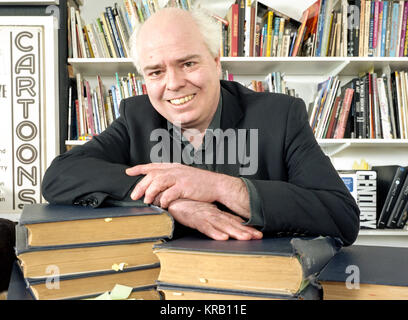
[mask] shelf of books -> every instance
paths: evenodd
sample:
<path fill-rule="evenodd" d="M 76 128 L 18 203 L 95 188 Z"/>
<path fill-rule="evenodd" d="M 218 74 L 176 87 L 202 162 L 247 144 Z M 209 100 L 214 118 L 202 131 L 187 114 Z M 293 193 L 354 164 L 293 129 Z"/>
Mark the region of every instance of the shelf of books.
<path fill-rule="evenodd" d="M 69 63 L 73 70 L 70 89 L 67 148 L 80 145 L 102 132 L 109 124 L 119 116 L 118 108 L 121 100 L 130 96 L 146 93 L 146 89 L 132 62 L 128 42 L 136 24 L 144 21 L 157 7 L 169 3 L 187 10 L 196 4 L 212 13 L 219 25 L 222 39 L 220 53 L 224 80 L 235 80 L 255 91 L 282 93 L 300 97 L 305 101 L 311 127 L 320 146 L 338 170 L 350 169 L 354 161 L 365 159 L 372 165 L 408 165 L 408 1 L 336 0 L 299 1 L 259 0 L 238 0 L 234 1 L 196 0 L 149 1 L 133 0 L 114 1 L 103 0 L 95 7 L 86 1 L 80 10 L 70 8 L 68 21 Z M 398 239 L 408 236 L 408 230 L 361 230 L 359 238 L 364 240 L 377 235 L 381 238 Z"/>

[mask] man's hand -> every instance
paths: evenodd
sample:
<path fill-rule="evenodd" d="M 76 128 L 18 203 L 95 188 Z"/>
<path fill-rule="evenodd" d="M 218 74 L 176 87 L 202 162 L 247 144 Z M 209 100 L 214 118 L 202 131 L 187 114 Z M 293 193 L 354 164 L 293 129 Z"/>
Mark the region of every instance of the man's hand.
<path fill-rule="evenodd" d="M 150 163 L 152 164 L 138 165 L 127 169 L 126 173 L 131 176 L 142 175 L 146 175 L 135 187 L 131 195 L 132 200 L 136 200 L 140 198 L 144 195 L 144 203 L 151 204 L 160 193 L 160 207 L 167 208 L 172 201 L 179 199 L 189 199 L 199 201 L 207 202 L 211 203 L 217 201 L 217 190 L 216 186 L 218 182 L 217 173 L 196 168 L 176 163 Z"/>
<path fill-rule="evenodd" d="M 166 209 L 172 202 L 178 199 L 187 199 L 209 203 L 218 202 L 223 204 L 229 208 L 233 212 L 244 218 L 250 218 L 250 213 L 249 196 L 245 184 L 241 179 L 223 174 L 196 168 L 176 163 L 149 163 L 151 164 L 139 165 L 127 169 L 126 173 L 131 176 L 146 175 L 135 187 L 131 195 L 132 200 L 139 200 L 144 194 L 144 202 L 150 204 L 159 199 L 158 205 Z"/>
<path fill-rule="evenodd" d="M 263 235 L 261 232 L 252 227 L 241 225 L 245 221 L 238 216 L 219 210 L 214 204 L 184 199 L 179 199 L 169 204 L 168 210 L 175 220 L 186 226 L 197 230 L 211 238 L 217 240 L 226 240 L 230 238 L 241 240 L 261 239 Z"/>

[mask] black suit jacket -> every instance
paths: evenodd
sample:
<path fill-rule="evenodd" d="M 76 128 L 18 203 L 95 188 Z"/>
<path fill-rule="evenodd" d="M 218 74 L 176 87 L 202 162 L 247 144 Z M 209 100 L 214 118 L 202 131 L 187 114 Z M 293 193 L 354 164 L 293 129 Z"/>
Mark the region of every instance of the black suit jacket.
<path fill-rule="evenodd" d="M 220 81 L 223 103 L 221 119 L 221 129 L 258 129 L 258 169 L 256 173 L 245 177 L 253 183 L 261 198 L 264 223 L 263 232 L 275 234 L 294 234 L 327 235 L 340 238 L 347 246 L 356 240 L 359 228 L 359 209 L 334 168 L 317 143 L 308 122 L 305 105 L 302 100 L 281 94 L 256 93 L 235 82 Z M 125 174 L 125 169 L 138 164 L 150 163 L 150 151 L 157 142 L 149 140 L 152 130 L 160 128 L 167 129 L 167 122 L 152 106 L 147 95 L 122 100 L 120 110 L 121 116 L 101 134 L 82 146 L 78 146 L 56 158 L 46 172 L 42 184 L 43 197 L 51 203 L 72 204 L 76 203 L 98 207 L 107 197 L 120 200 L 125 199 L 141 177 L 130 177 Z M 235 176 L 240 175 L 240 165 L 227 163 L 217 167 L 220 172 Z"/>

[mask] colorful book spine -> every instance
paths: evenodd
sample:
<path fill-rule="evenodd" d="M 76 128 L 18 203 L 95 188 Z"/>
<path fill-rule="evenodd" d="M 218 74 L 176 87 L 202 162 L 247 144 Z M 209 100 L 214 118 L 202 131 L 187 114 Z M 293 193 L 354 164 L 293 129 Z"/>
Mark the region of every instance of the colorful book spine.
<path fill-rule="evenodd" d="M 106 11 L 111 28 L 113 33 L 114 39 L 115 42 L 119 52 L 119 57 L 126 57 L 126 56 L 123 49 L 122 42 L 121 44 L 119 33 L 116 25 L 115 20 L 112 9 L 111 7 L 106 7 Z"/>
<path fill-rule="evenodd" d="M 345 92 L 343 104 L 341 112 L 339 121 L 336 128 L 334 138 L 337 139 L 342 139 L 344 136 L 346 126 L 348 117 L 350 110 L 354 89 L 348 88 L 347 88 Z"/>
<path fill-rule="evenodd" d="M 386 34 L 388 11 L 389 6 L 389 2 L 387 1 L 383 2 L 381 2 L 383 7 L 383 12 L 381 36 L 381 49 L 380 56 L 383 57 L 385 56 L 386 42 Z"/>
<path fill-rule="evenodd" d="M 399 3 L 393 3 L 392 6 L 392 13 L 391 28 L 390 43 L 390 47 L 389 56 L 392 57 L 396 57 L 397 53 L 397 46 L 398 38 L 397 40 L 398 34 L 398 27 L 399 7 Z"/>
<path fill-rule="evenodd" d="M 379 20 L 379 14 L 380 2 L 376 1 L 375 3 L 374 1 L 374 19 L 373 24 L 374 22 L 373 29 L 373 45 L 372 43 L 373 51 L 373 55 L 376 55 L 377 45 L 378 34 Z"/>
<path fill-rule="evenodd" d="M 399 50 L 399 56 L 402 57 L 404 56 L 404 51 L 406 39 L 407 24 L 408 16 L 408 1 L 405 1 L 404 4 L 404 10 L 401 28 L 401 38 Z"/>

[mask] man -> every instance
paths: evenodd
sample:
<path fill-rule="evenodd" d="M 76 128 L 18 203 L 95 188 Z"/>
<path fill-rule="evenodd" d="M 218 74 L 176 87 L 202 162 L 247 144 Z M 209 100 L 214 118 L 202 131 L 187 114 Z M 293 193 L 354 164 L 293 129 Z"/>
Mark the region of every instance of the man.
<path fill-rule="evenodd" d="M 255 93 L 234 82 L 219 81 L 221 70 L 217 38 L 218 28 L 200 13 L 191 13 L 173 7 L 159 11 L 147 20 L 135 33 L 132 43 L 133 58 L 138 69 L 145 79 L 148 95 L 126 99 L 121 102 L 121 117 L 101 134 L 85 144 L 57 157 L 45 174 L 43 182 L 43 195 L 50 203 L 81 204 L 96 207 L 111 200 L 139 200 L 166 208 L 177 222 L 176 232 L 181 229 L 185 232 L 194 229 L 214 239 L 221 240 L 232 238 L 243 240 L 260 239 L 264 234 L 327 235 L 340 238 L 347 246 L 355 240 L 359 226 L 359 210 L 337 173 L 318 145 L 309 126 L 304 101 L 283 95 Z"/>

